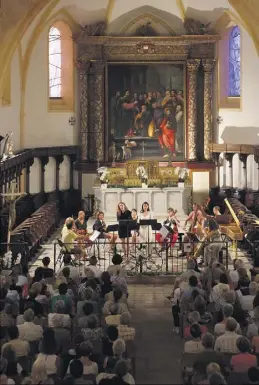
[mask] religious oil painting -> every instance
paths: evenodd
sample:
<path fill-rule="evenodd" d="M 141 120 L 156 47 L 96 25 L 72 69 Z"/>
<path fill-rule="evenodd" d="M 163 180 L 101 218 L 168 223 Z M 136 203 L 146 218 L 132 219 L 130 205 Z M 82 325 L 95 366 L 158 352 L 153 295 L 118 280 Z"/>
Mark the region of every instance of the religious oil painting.
<path fill-rule="evenodd" d="M 116 157 L 116 161 L 126 161 L 130 159 L 151 159 L 165 161 L 181 161 L 185 159 L 185 64 L 178 62 L 176 63 L 124 64 L 109 63 L 107 70 L 108 93 L 107 97 L 109 145 L 109 159 Z"/>

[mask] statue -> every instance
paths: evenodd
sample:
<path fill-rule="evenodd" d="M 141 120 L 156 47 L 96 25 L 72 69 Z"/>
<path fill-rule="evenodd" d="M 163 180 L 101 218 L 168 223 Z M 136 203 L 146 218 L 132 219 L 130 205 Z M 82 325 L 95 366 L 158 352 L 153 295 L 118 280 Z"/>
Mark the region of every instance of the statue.
<path fill-rule="evenodd" d="M 5 135 L 7 136 L 3 137 L 1 135 L 1 142 L 4 142 L 1 147 L 2 147 L 1 153 L 0 155 L 1 161 L 3 161 L 13 156 L 13 142 L 12 140 L 13 132 L 11 132 L 7 134 Z"/>
<path fill-rule="evenodd" d="M 184 27 L 188 35 L 200 35 L 213 34 L 213 31 L 209 29 L 209 27 L 211 24 L 211 22 L 207 24 L 206 25 L 197 20 L 195 20 L 191 18 L 185 18 L 184 23 Z"/>

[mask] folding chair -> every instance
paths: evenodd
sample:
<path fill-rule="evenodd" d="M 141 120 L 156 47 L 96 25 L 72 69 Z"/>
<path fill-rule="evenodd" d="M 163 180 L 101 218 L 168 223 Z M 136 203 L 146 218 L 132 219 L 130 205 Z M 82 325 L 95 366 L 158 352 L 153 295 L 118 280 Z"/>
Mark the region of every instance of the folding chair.
<path fill-rule="evenodd" d="M 81 251 L 79 250 L 73 249 L 72 251 L 68 251 L 68 250 L 65 244 L 59 239 L 57 239 L 57 241 L 60 247 L 60 252 L 57 259 L 56 264 L 59 262 L 61 266 L 63 262 L 63 259 L 64 255 L 71 255 L 71 258 L 73 255 L 77 255 L 81 254 Z M 71 263 L 71 265 L 74 266 L 76 265 L 72 258 Z"/>

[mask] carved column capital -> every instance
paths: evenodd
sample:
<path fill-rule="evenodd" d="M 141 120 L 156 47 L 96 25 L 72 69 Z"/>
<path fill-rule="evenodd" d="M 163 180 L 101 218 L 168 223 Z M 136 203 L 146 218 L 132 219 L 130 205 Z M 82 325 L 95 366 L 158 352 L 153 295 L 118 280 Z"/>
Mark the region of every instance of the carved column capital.
<path fill-rule="evenodd" d="M 97 75 L 98 74 L 103 74 L 105 66 L 105 62 L 102 60 L 98 60 L 96 61 L 92 61 L 91 64 L 91 73 L 93 73 Z"/>
<path fill-rule="evenodd" d="M 45 172 L 45 167 L 48 163 L 49 161 L 49 157 L 47 156 L 42 156 L 44 157 L 40 157 L 42 171 Z"/>
<path fill-rule="evenodd" d="M 259 167 L 259 154 L 255 154 L 254 156 L 254 160 L 258 165 L 258 169 Z"/>
<path fill-rule="evenodd" d="M 191 60 L 187 60 L 187 68 L 188 72 L 196 72 L 198 69 L 200 65 L 200 59 L 189 59 Z"/>
<path fill-rule="evenodd" d="M 248 154 L 241 154 L 240 152 L 239 156 L 239 160 L 243 163 L 243 167 L 245 170 L 247 166 L 247 162 Z"/>
<path fill-rule="evenodd" d="M 203 59 L 202 61 L 202 65 L 205 73 L 206 72 L 210 72 L 208 73 L 212 72 L 215 66 L 216 61 L 213 59 Z"/>
<path fill-rule="evenodd" d="M 224 155 L 226 160 L 229 162 L 229 167 L 232 168 L 232 164 L 234 153 L 225 153 L 225 155 Z"/>

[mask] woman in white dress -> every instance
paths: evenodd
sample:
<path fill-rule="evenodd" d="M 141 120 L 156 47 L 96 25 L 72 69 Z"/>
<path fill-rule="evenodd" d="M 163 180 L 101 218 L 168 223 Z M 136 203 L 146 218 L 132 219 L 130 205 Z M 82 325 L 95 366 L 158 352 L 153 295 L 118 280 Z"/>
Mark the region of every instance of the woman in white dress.
<path fill-rule="evenodd" d="M 150 243 L 153 241 L 153 237 L 152 228 L 150 225 L 140 225 L 139 232 L 140 242 Z M 142 207 L 139 216 L 138 215 L 139 220 L 148 220 L 153 219 L 153 215 L 151 211 L 150 210 L 149 204 L 148 202 L 144 202 L 142 205 Z M 148 254 L 150 254 L 150 248 L 148 244 Z"/>

